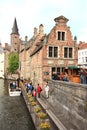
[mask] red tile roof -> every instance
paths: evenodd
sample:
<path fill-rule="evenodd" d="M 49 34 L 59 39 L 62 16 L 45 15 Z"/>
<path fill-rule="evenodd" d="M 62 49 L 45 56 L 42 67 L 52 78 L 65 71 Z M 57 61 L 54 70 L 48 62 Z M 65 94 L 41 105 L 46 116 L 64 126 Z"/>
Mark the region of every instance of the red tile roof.
<path fill-rule="evenodd" d="M 87 47 L 87 43 L 83 42 L 80 42 L 78 46 L 78 49 L 86 49 Z"/>

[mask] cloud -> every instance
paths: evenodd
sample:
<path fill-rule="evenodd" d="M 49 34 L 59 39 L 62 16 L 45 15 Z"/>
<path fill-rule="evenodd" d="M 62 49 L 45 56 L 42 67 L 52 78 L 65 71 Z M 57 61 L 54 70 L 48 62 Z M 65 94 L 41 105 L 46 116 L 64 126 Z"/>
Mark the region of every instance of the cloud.
<path fill-rule="evenodd" d="M 10 44 L 10 34 L 12 30 L 14 19 L 16 17 L 20 35 L 23 39 L 27 34 L 29 38 L 32 37 L 33 33 L 33 28 L 36 27 L 40 27 L 38 26 L 42 23 L 44 25 L 44 29 L 45 33 L 49 33 L 50 31 L 53 27 L 55 25 L 54 18 L 59 16 L 62 15 L 63 15 L 70 20 L 69 21 L 67 24 L 71 27 L 71 31 L 73 36 L 76 35 L 78 39 L 82 38 L 86 39 L 87 35 L 86 37 L 87 32 L 85 31 L 87 27 L 86 22 L 87 24 L 87 19 L 85 15 L 86 11 L 87 13 L 87 7 L 86 9 L 87 2 L 86 0 L 82 1 L 76 0 L 0 0 L 0 17 L 1 15 L 0 24 L 0 36 L 1 42 L 9 42 Z"/>

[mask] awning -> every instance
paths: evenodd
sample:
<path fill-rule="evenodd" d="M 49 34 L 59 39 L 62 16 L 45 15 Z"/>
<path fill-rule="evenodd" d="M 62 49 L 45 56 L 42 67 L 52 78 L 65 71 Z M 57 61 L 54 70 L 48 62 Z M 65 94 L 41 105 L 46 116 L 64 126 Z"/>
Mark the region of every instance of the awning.
<path fill-rule="evenodd" d="M 77 66 L 68 66 L 68 69 L 79 69 L 81 67 Z"/>

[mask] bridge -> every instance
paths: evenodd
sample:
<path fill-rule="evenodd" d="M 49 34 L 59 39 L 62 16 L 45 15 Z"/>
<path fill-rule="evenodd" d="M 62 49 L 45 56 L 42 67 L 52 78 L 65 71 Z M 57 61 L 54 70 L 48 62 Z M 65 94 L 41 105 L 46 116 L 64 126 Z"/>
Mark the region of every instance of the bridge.
<path fill-rule="evenodd" d="M 57 81 L 52 80 L 48 82 L 49 84 L 50 90 L 49 97 L 47 100 L 44 96 L 45 94 L 43 90 L 42 95 L 42 97 L 37 99 L 40 104 L 44 109 L 48 115 L 54 123 L 58 129 L 59 130 L 87 130 L 87 85 L 79 84 L 70 82 L 58 81 Z"/>

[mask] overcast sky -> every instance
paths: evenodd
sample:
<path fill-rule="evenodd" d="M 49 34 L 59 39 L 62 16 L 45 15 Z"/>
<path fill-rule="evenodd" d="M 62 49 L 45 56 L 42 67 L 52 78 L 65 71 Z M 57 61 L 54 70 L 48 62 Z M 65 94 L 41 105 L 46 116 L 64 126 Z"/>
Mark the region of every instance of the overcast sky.
<path fill-rule="evenodd" d="M 7 43 L 11 44 L 10 43 L 10 34 L 11 34 L 14 21 L 15 16 L 16 17 L 17 23 L 19 29 L 20 37 L 22 37 L 23 40 L 27 34 L 28 38 L 32 38 L 34 26 L 38 28 L 40 24 L 43 24 L 44 26 L 44 31 L 47 35 L 48 34 L 55 24 L 54 19 L 55 18 L 61 15 L 64 15 L 67 19 L 68 17 L 69 21 L 66 25 L 70 26 L 73 38 L 76 34 L 78 41 L 83 41 L 87 42 L 87 14 L 86 16 L 87 10 L 87 0 L 0 0 L 0 41 L 2 44 Z"/>

